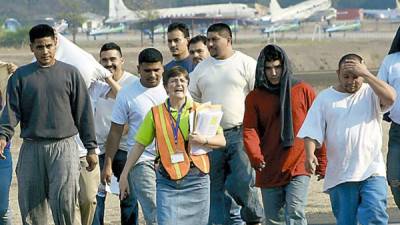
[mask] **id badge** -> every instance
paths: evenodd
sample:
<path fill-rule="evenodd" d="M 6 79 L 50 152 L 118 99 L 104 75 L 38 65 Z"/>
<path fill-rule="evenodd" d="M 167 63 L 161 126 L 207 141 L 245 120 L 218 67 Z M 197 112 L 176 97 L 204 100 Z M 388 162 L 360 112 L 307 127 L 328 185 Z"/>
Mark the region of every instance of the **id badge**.
<path fill-rule="evenodd" d="M 171 161 L 172 163 L 176 163 L 183 162 L 184 160 L 184 154 L 182 152 L 178 152 L 172 155 L 171 156 Z"/>

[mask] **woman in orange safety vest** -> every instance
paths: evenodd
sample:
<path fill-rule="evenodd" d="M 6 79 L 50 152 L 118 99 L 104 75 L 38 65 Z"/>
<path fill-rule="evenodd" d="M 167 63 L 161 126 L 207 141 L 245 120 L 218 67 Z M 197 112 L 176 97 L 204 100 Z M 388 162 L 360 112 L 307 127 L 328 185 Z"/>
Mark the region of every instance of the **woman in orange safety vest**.
<path fill-rule="evenodd" d="M 194 133 L 189 133 L 189 116 L 190 112 L 194 111 L 198 104 L 193 102 L 191 98 L 186 98 L 189 80 L 189 76 L 185 69 L 178 65 L 163 73 L 163 83 L 169 97 L 165 103 L 154 107 L 146 116 L 135 136 L 136 143 L 130 153 L 120 178 L 120 193 L 122 199 L 126 197 L 129 191 L 128 174 L 129 172 L 143 152 L 146 146 L 150 144 L 155 140 L 159 164 L 156 168 L 157 172 L 157 184 L 156 188 L 157 208 L 157 221 L 159 225 L 204 225 L 208 224 L 210 201 L 210 181 L 209 176 L 210 166 L 207 153 L 199 154 L 192 153 L 191 146 L 195 145 L 210 148 L 217 148 L 224 147 L 226 143 L 221 126 L 218 130 L 216 136 L 208 137 Z"/>

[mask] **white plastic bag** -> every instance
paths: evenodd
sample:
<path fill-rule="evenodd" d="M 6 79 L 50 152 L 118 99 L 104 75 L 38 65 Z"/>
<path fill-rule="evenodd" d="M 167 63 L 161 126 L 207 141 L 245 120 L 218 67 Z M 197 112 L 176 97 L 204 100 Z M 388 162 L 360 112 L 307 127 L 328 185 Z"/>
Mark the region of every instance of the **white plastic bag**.
<path fill-rule="evenodd" d="M 88 88 L 92 82 L 99 79 L 103 79 L 112 75 L 111 73 L 100 64 L 96 60 L 91 54 L 85 51 L 66 38 L 62 34 L 57 34 L 58 38 L 58 44 L 55 57 L 58 60 L 69 64 L 75 66 L 79 70 L 83 77 Z"/>

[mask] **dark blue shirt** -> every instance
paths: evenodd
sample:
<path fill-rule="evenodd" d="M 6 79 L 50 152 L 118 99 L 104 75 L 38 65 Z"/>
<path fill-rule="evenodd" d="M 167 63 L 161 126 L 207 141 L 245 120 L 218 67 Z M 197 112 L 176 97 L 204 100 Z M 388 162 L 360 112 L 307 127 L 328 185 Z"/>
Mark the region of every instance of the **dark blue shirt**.
<path fill-rule="evenodd" d="M 170 69 L 175 66 L 180 66 L 186 69 L 188 73 L 192 72 L 195 66 L 193 63 L 192 59 L 190 56 L 182 60 L 176 61 L 178 60 L 172 60 L 164 66 L 165 71 L 169 70 Z"/>

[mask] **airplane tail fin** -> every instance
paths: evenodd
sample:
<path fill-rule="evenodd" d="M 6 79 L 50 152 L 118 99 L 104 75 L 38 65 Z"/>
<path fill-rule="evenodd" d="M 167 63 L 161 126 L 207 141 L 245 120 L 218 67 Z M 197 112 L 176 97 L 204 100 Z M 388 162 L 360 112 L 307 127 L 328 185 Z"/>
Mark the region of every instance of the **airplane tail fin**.
<path fill-rule="evenodd" d="M 282 12 L 282 9 L 277 0 L 271 0 L 270 3 L 269 8 L 270 6 L 270 11 L 271 15 L 279 13 L 281 10 Z"/>
<path fill-rule="evenodd" d="M 109 18 L 117 18 L 126 12 L 130 11 L 125 5 L 123 1 L 124 0 L 109 0 Z"/>
<path fill-rule="evenodd" d="M 332 6 L 332 0 L 329 0 L 327 1 L 329 5 L 329 8 L 333 7 Z"/>

